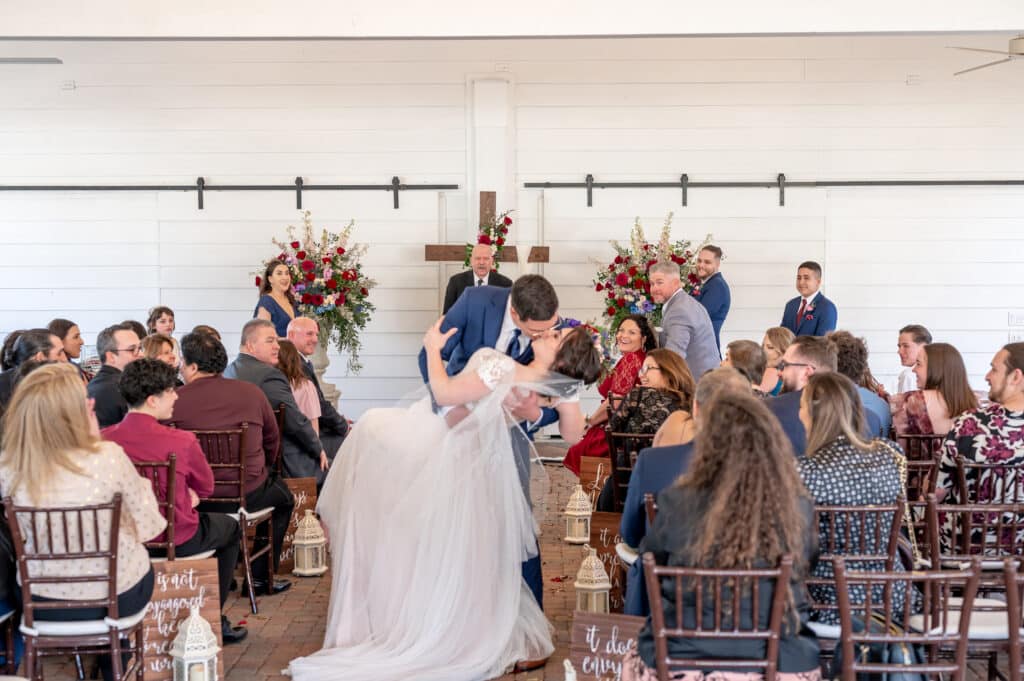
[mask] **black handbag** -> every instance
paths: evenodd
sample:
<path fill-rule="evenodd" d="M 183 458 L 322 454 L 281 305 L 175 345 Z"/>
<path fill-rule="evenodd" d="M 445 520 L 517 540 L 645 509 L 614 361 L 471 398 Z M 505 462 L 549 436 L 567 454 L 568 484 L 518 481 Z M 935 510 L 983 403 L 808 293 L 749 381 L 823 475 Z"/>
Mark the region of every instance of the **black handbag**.
<path fill-rule="evenodd" d="M 855 653 L 858 658 L 858 662 L 871 664 L 912 665 L 924 664 L 926 660 L 923 649 L 918 645 L 875 643 L 855 643 Z M 901 672 L 869 673 L 861 672 L 857 674 L 857 681 L 927 681 L 927 675 L 916 671 Z M 838 680 L 842 666 L 842 646 L 841 641 L 836 644 L 834 659 L 834 676 Z M 882 633 L 886 631 L 884 622 L 873 618 L 869 622 L 870 632 Z M 854 617 L 853 626 L 855 632 L 864 632 L 864 623 L 860 620 Z M 894 622 L 889 629 L 889 633 L 902 633 L 901 629 Z"/>

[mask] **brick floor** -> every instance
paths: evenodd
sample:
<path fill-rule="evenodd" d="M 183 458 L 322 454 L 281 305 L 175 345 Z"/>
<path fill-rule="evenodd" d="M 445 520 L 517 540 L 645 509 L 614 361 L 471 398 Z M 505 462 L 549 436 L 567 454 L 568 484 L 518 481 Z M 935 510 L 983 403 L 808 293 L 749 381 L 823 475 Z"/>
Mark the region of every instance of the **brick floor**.
<path fill-rule="evenodd" d="M 247 600 L 233 593 L 228 602 L 228 616 L 234 622 L 243 621 L 249 630 L 249 636 L 242 644 L 226 646 L 223 653 L 227 681 L 285 681 L 289 678 L 281 675 L 290 660 L 316 651 L 321 646 L 330 591 L 330 573 L 318 578 L 292 578 L 293 586 L 285 595 L 259 598 L 260 615 L 249 615 Z M 546 467 L 550 480 L 546 520 L 542 527 L 541 546 L 545 587 L 545 611 L 554 628 L 555 652 L 544 669 L 521 674 L 511 674 L 500 677 L 500 681 L 561 681 L 564 677 L 563 660 L 568 656 L 569 636 L 574 600 L 572 582 L 582 557 L 581 548 L 563 543 L 563 522 L 560 514 L 577 479 L 560 465 L 550 465 Z M 74 667 L 69 660 L 54 659 L 46 664 L 46 678 L 55 681 L 75 679 Z M 969 666 L 968 681 L 978 681 L 987 677 L 985 663 L 972 661 Z M 542 456 L 558 456 L 558 445 L 545 445 L 540 448 Z"/>

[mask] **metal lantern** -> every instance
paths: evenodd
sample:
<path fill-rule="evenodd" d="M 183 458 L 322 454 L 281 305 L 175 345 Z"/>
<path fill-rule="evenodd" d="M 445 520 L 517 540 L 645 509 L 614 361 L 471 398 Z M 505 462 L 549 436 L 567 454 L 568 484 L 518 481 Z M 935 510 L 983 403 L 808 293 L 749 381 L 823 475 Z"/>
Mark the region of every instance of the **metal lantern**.
<path fill-rule="evenodd" d="M 307 509 L 296 530 L 293 542 L 294 556 L 294 563 L 293 574 L 300 576 L 318 576 L 323 574 L 327 571 L 326 550 L 326 540 L 321 526 L 313 511 Z"/>
<path fill-rule="evenodd" d="M 590 539 L 592 510 L 590 501 L 581 484 L 577 484 L 573 493 L 570 497 L 565 510 L 566 534 L 564 538 L 565 542 L 575 544 L 586 544 Z"/>
<path fill-rule="evenodd" d="M 612 585 L 606 572 L 602 561 L 598 558 L 596 550 L 586 544 L 585 549 L 587 553 L 578 571 L 574 585 L 576 593 L 576 610 L 594 613 L 609 613 L 610 609 L 609 598 Z"/>
<path fill-rule="evenodd" d="M 216 637 L 209 623 L 200 616 L 198 606 L 192 605 L 190 614 L 179 626 L 178 634 L 173 643 L 170 652 L 173 662 L 173 681 L 218 681 L 217 654 L 220 650 Z"/>

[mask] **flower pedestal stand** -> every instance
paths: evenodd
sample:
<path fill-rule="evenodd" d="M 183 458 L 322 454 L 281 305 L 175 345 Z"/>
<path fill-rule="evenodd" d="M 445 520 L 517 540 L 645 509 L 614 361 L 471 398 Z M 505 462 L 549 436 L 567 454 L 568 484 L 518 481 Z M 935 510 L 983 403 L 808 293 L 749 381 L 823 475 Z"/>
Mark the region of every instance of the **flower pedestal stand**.
<path fill-rule="evenodd" d="M 341 394 L 335 385 L 324 380 L 324 375 L 330 361 L 323 343 L 318 343 L 315 351 L 311 358 L 311 362 L 313 366 L 314 372 L 324 394 L 325 399 L 337 409 L 338 400 Z"/>

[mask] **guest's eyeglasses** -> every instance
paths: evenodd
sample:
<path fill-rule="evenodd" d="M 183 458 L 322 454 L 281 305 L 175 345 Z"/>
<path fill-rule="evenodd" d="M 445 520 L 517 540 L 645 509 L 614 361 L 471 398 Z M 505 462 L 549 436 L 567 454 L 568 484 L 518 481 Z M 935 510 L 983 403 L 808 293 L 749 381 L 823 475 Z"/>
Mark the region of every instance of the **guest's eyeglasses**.
<path fill-rule="evenodd" d="M 781 360 L 776 366 L 776 370 L 780 372 L 784 371 L 788 367 L 792 366 L 801 367 L 807 367 L 813 365 L 806 363 L 797 363 Z"/>
<path fill-rule="evenodd" d="M 651 371 L 660 371 L 662 368 L 655 366 L 642 366 L 639 370 L 639 375 L 642 376 Z"/>
<path fill-rule="evenodd" d="M 120 349 L 115 349 L 114 352 L 127 352 L 131 354 L 140 354 L 143 350 L 142 345 L 134 345 L 136 346 L 131 346 L 127 348 Z"/>

